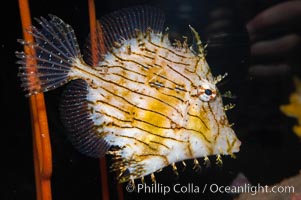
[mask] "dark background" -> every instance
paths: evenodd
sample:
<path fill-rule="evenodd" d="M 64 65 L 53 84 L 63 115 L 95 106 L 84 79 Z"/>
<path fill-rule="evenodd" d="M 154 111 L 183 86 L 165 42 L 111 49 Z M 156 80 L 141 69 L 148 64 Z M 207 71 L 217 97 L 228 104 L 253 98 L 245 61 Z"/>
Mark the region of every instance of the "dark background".
<path fill-rule="evenodd" d="M 209 168 L 203 167 L 199 173 L 192 170 L 192 161 L 187 162 L 187 169 L 176 178 L 170 166 L 166 168 L 156 176 L 158 182 L 167 185 L 193 183 L 201 188 L 206 183 L 215 183 L 219 185 L 229 185 L 239 172 L 245 173 L 251 184 L 258 185 L 273 184 L 298 173 L 301 165 L 300 157 L 301 149 L 299 140 L 290 129 L 297 121 L 286 117 L 279 111 L 279 106 L 288 102 L 288 95 L 293 89 L 290 75 L 282 77 L 259 79 L 249 77 L 247 73 L 249 59 L 248 50 L 248 38 L 243 25 L 245 20 L 252 15 L 242 17 L 239 9 L 230 1 L 219 1 L 199 0 L 182 1 L 178 0 L 168 1 L 133 1 L 110 0 L 110 1 L 96 1 L 97 16 L 100 17 L 112 11 L 128 6 L 147 3 L 159 7 L 165 11 L 167 16 L 167 24 L 171 29 L 171 36 L 177 38 L 183 35 L 189 35 L 188 23 L 197 29 L 205 41 L 214 41 L 208 47 L 208 61 L 215 75 L 228 71 L 229 76 L 221 87 L 221 91 L 230 89 L 239 97 L 233 100 L 237 105 L 235 109 L 228 113 L 230 122 L 235 122 L 234 129 L 242 142 L 241 151 L 237 155 L 237 159 L 223 157 L 224 164 L 221 168 L 215 164 L 214 157 L 210 157 L 212 164 Z M 23 38 L 17 1 L 8 1 L 2 5 L 1 18 L 1 71 L 0 75 L 1 87 L 1 148 L 1 178 L 0 199 L 35 199 L 35 191 L 32 149 L 32 140 L 28 102 L 20 86 L 20 81 L 17 76 L 18 71 L 14 51 L 22 51 L 22 46 L 15 41 L 19 38 Z M 99 161 L 82 155 L 75 150 L 67 139 L 66 134 L 58 116 L 58 105 L 61 92 L 63 88 L 45 94 L 48 114 L 53 154 L 53 168 L 52 185 L 53 199 L 101 199 Z M 53 0 L 30 1 L 32 17 L 45 16 L 49 13 L 57 15 L 73 27 L 81 46 L 83 46 L 89 31 L 87 0 Z M 217 38 L 207 34 L 205 30 L 210 21 L 208 16 L 211 10 L 221 5 L 227 6 L 233 10 L 233 26 L 226 30 L 227 37 Z M 150 194 L 131 194 L 124 191 L 125 199 L 150 199 L 154 198 L 167 199 L 183 198 L 196 199 L 203 197 L 207 199 L 233 199 L 230 194 L 189 194 L 181 195 L 172 193 L 166 196 Z M 114 174 L 109 172 L 111 199 L 117 198 Z M 268 5 L 259 4 L 254 10 L 253 14 Z M 147 183 L 151 183 L 150 178 L 146 177 Z M 271 4 L 278 1 L 270 1 Z M 180 171 L 182 167 L 178 164 Z"/>

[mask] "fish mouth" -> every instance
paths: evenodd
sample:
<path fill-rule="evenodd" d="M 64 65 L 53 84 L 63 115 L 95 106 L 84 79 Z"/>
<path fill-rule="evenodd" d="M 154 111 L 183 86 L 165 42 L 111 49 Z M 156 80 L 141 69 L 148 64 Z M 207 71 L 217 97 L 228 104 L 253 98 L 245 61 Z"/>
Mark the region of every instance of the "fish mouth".
<path fill-rule="evenodd" d="M 233 155 L 233 153 L 236 153 L 240 151 L 241 142 L 237 137 L 232 128 L 228 127 L 223 127 L 220 132 L 219 136 L 217 137 L 215 146 L 214 150 L 214 154 L 219 155 L 219 154 L 226 155 Z"/>

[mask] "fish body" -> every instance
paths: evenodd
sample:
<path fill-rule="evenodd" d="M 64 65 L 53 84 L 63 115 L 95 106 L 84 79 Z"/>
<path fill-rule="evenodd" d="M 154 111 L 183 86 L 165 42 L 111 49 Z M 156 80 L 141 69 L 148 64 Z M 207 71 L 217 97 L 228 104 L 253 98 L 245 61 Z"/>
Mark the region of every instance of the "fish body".
<path fill-rule="evenodd" d="M 100 55 L 97 63 L 92 66 L 83 60 L 73 29 L 56 16 L 51 16 L 49 21 L 43 18 L 38 20 L 42 28 L 32 27 L 31 31 L 36 40 L 32 45 L 23 40 L 23 44 L 32 48 L 37 52 L 35 57 L 21 53 L 16 53 L 20 60 L 20 76 L 23 82 L 23 86 L 29 95 L 54 89 L 68 82 L 68 84 L 63 94 L 60 108 L 62 119 L 70 135 L 70 139 L 77 149 L 87 155 L 95 157 L 101 157 L 107 154 L 113 155 L 114 162 L 112 168 L 120 173 L 118 177 L 121 182 L 144 177 L 176 162 L 214 155 L 232 155 L 239 150 L 240 143 L 229 123 L 224 109 L 221 95 L 216 87 L 216 82 L 205 59 L 203 47 L 195 30 L 191 28 L 196 40 L 197 49 L 189 48 L 185 41 L 176 45 L 171 44 L 167 34 L 163 32 L 163 14 L 157 9 L 143 6 L 120 10 L 104 17 L 100 21 L 103 37 L 98 37 L 94 43 L 105 46 L 106 52 Z M 29 59 L 36 59 L 36 64 L 30 65 L 26 64 Z"/>

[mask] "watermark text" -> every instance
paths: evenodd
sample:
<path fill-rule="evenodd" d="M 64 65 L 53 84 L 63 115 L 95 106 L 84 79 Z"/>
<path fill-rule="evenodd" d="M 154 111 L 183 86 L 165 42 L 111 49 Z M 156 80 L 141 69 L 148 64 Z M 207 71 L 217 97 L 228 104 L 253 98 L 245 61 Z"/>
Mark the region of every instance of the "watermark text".
<path fill-rule="evenodd" d="M 201 186 L 194 183 L 190 183 L 182 185 L 183 184 L 175 184 L 171 186 L 169 185 L 164 185 L 160 183 L 156 183 L 154 184 L 135 184 L 137 185 L 128 184 L 126 187 L 127 192 L 147 193 L 150 194 L 160 194 L 167 195 L 168 193 L 191 194 L 196 194 L 209 192 L 212 193 L 224 193 L 231 194 L 250 193 L 251 195 L 255 195 L 258 193 L 294 193 L 294 186 L 270 186 L 257 184 L 257 185 L 246 184 L 239 186 L 226 186 L 215 184 L 206 184 Z"/>

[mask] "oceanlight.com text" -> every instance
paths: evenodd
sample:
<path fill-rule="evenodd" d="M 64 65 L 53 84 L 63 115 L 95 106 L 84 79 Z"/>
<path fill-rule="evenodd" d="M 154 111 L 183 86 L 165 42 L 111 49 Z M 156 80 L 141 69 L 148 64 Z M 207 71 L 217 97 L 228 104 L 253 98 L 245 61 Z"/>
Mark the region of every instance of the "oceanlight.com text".
<path fill-rule="evenodd" d="M 244 193 L 250 193 L 251 195 L 255 195 L 258 193 L 293 193 L 295 188 L 293 187 L 295 186 L 271 186 L 265 185 L 263 186 L 259 184 L 255 185 L 246 184 L 239 186 L 222 186 L 215 184 L 209 184 L 211 185 L 205 184 L 204 187 L 206 191 L 207 189 L 212 193 L 231 193 L 235 194 Z"/>
<path fill-rule="evenodd" d="M 133 192 L 149 194 L 161 194 L 165 195 L 169 193 L 190 194 L 207 193 L 205 192 L 216 193 L 226 193 L 230 194 L 249 193 L 252 195 L 256 195 L 258 193 L 293 193 L 295 189 L 294 186 L 270 186 L 265 185 L 263 186 L 259 184 L 255 185 L 246 184 L 239 186 L 224 186 L 216 184 L 206 184 L 202 186 L 197 185 L 193 183 L 189 183 L 184 185 L 180 184 L 176 184 L 172 186 L 168 185 L 164 185 L 160 183 L 154 184 L 139 184 L 135 185 L 129 184 L 126 187 L 127 192 Z"/>

